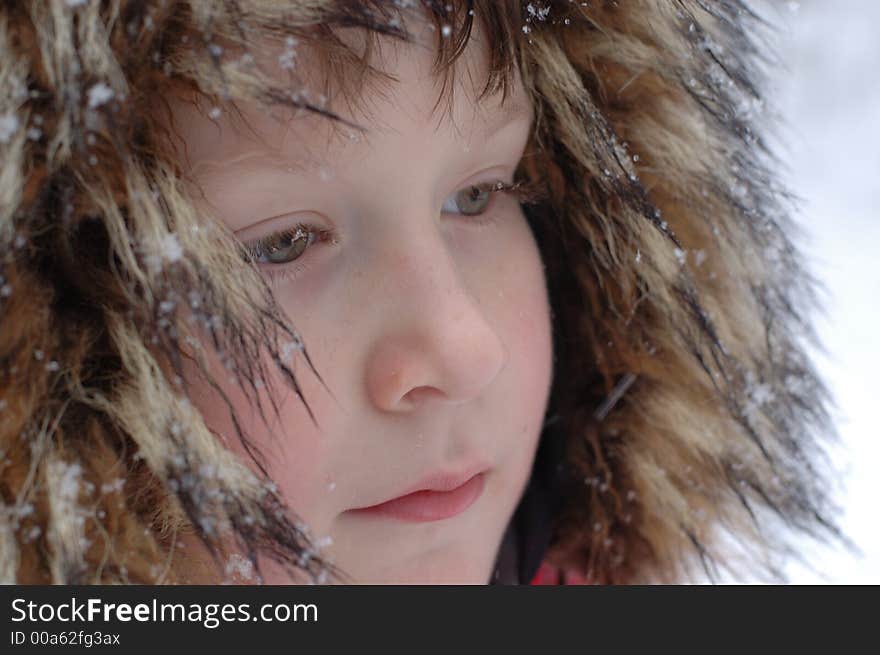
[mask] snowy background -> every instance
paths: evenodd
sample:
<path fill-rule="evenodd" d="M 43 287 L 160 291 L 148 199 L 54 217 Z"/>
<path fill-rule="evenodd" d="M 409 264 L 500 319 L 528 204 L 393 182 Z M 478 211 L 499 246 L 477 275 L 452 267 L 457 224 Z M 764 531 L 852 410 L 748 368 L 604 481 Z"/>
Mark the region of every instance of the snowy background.
<path fill-rule="evenodd" d="M 880 529 L 877 503 L 880 499 L 880 436 L 877 373 L 880 369 L 880 134 L 880 3 L 875 0 L 803 0 L 797 2 L 758 0 L 751 5 L 777 27 L 770 39 L 782 66 L 774 71 L 767 96 L 785 120 L 780 133 L 785 146 L 777 150 L 788 169 L 785 174 L 790 189 L 802 200 L 797 218 L 807 237 L 800 243 L 810 258 L 812 272 L 824 282 L 826 316 L 819 319 L 818 327 L 826 352 L 816 354 L 818 366 L 831 387 L 837 403 L 836 414 L 842 446 L 832 454 L 843 479 L 843 492 L 837 497 L 844 511 L 840 524 L 862 552 L 861 556 L 827 548 L 812 548 L 814 567 L 793 564 L 787 569 L 793 583 L 880 583 Z"/>

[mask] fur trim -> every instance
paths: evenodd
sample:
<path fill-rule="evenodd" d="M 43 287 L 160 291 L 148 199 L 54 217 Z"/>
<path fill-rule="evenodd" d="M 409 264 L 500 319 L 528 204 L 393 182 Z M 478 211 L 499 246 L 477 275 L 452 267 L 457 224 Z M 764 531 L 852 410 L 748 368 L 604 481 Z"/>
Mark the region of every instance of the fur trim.
<path fill-rule="evenodd" d="M 550 191 L 549 199 L 527 210 L 545 259 L 555 317 L 556 371 L 549 416 L 568 438 L 566 505 L 553 546 L 553 558 L 597 582 L 683 581 L 701 564 L 711 577 L 720 566 L 741 577 L 781 577 L 778 562 L 799 535 L 836 536 L 822 446 L 835 435 L 827 414 L 828 395 L 805 353 L 816 291 L 795 244 L 785 194 L 777 186 L 760 125 L 758 19 L 741 0 L 693 0 L 572 3 L 499 3 L 517 30 L 506 43 L 536 104 L 536 127 L 523 170 Z M 221 447 L 187 400 L 180 373 L 184 352 L 203 361 L 192 340 L 194 323 L 209 333 L 256 404 L 264 351 L 299 392 L 287 355 L 292 351 L 309 363 L 307 351 L 229 234 L 200 220 L 186 195 L 155 104 L 174 87 L 219 104 L 241 99 L 326 111 L 271 84 L 245 57 L 225 58 L 220 42 L 245 51 L 254 38 L 353 25 L 394 39 L 405 36 L 393 14 L 414 2 L 228 1 L 5 2 L 0 13 L 0 460 L 0 583 L 181 582 L 187 562 L 173 548 L 178 531 L 195 531 L 223 564 L 222 534 L 254 562 L 258 550 L 318 581 L 328 572 L 308 534 L 265 476 L 256 476 Z M 446 3 L 424 2 L 429 12 L 442 17 Z"/>

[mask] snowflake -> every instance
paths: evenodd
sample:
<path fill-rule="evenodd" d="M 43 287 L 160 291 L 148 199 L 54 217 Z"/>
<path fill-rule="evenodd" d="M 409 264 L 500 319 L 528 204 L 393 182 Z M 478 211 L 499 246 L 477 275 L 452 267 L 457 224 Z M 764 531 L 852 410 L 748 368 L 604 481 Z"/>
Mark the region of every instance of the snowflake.
<path fill-rule="evenodd" d="M 285 361 L 287 360 L 296 352 L 302 351 L 304 345 L 301 339 L 298 337 L 281 345 L 281 359 Z"/>
<path fill-rule="evenodd" d="M 540 21 L 544 21 L 549 13 L 551 8 L 548 6 L 545 7 L 541 6 L 536 7 L 530 2 L 527 6 L 527 11 L 530 19 L 535 18 Z"/>
<path fill-rule="evenodd" d="M 77 462 L 65 466 L 63 472 L 62 470 L 58 490 L 63 499 L 73 501 L 79 496 L 80 478 L 83 469 Z"/>
<path fill-rule="evenodd" d="M 765 405 L 773 400 L 775 395 L 772 388 L 769 384 L 759 384 L 752 389 L 751 396 L 755 403 L 761 406 Z"/>
<path fill-rule="evenodd" d="M 104 494 L 115 493 L 120 491 L 124 488 L 125 480 L 124 478 L 117 478 L 112 481 L 107 483 L 103 483 L 100 488 L 101 493 Z"/>
<path fill-rule="evenodd" d="M 278 63 L 281 68 L 285 70 L 291 70 L 295 68 L 296 47 L 299 41 L 293 36 L 288 36 L 285 40 L 285 46 L 283 52 L 278 57 Z"/>
<path fill-rule="evenodd" d="M 12 135 L 19 129 L 20 123 L 18 117 L 13 114 L 7 114 L 0 117 L 0 143 L 8 143 Z"/>
<path fill-rule="evenodd" d="M 687 255 L 687 251 L 679 248 L 674 248 L 674 254 L 680 266 L 682 266 L 686 263 Z"/>
<path fill-rule="evenodd" d="M 103 82 L 98 82 L 88 90 L 88 106 L 92 109 L 96 108 L 110 101 L 115 95 L 113 89 Z"/>
<path fill-rule="evenodd" d="M 179 261 L 182 258 L 183 250 L 176 235 L 174 234 L 167 234 L 161 239 L 160 248 L 163 258 L 172 263 Z"/>
<path fill-rule="evenodd" d="M 252 562 L 241 555 L 237 553 L 233 553 L 229 558 L 226 565 L 225 570 L 226 575 L 229 576 L 235 574 L 246 579 L 254 579 L 254 570 Z"/>

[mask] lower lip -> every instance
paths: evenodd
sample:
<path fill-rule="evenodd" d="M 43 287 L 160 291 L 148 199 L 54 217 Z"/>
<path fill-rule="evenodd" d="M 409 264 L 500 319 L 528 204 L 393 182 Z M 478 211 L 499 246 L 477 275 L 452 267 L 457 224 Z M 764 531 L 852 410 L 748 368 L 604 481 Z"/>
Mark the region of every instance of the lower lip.
<path fill-rule="evenodd" d="M 485 482 L 483 473 L 479 473 L 459 487 L 449 491 L 436 491 L 424 490 L 412 493 L 375 506 L 354 510 L 354 514 L 387 517 L 409 522 L 429 522 L 450 518 L 462 513 L 472 505 L 483 492 Z"/>

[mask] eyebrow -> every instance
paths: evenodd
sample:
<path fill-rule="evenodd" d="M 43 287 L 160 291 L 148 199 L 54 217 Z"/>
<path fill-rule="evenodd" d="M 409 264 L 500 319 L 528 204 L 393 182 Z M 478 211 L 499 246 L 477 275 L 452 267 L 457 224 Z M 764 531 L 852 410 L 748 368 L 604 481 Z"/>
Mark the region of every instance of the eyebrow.
<path fill-rule="evenodd" d="M 257 148 L 227 159 L 217 160 L 202 159 L 192 167 L 190 173 L 194 175 L 203 170 L 227 170 L 252 161 L 262 161 L 267 165 L 284 169 L 289 172 L 305 175 L 312 175 L 331 163 L 325 159 L 309 157 L 294 159 L 286 158 L 266 149 Z M 510 101 L 489 112 L 491 119 L 481 121 L 481 125 L 474 132 L 487 142 L 513 123 L 531 118 L 531 105 L 518 101 Z"/>

